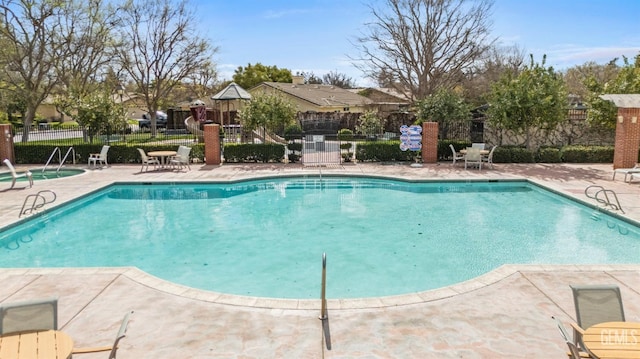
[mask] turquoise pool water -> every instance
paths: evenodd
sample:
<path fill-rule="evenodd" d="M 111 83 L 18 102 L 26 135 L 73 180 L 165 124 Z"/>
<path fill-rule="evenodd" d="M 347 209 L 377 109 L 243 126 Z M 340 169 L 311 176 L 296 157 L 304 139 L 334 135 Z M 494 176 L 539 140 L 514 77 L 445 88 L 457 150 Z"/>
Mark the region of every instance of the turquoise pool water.
<path fill-rule="evenodd" d="M 54 168 L 42 170 L 42 168 L 36 168 L 28 170 L 32 173 L 32 177 L 34 181 L 44 180 L 51 179 L 68 177 L 78 175 L 86 172 L 82 169 L 78 169 L 62 168 L 59 171 Z M 11 182 L 12 178 L 10 173 L 6 172 L 7 173 L 0 173 L 0 182 Z M 17 179 L 17 182 L 26 182 L 29 180 L 25 177 L 21 177 Z"/>
<path fill-rule="evenodd" d="M 113 185 L 97 193 L 9 229 L 0 231 L 0 262 L 2 267 L 63 267 L 134 266 L 163 279 L 193 287 L 240 295 L 287 298 L 318 298 L 320 290 L 322 252 L 327 254 L 327 298 L 373 297 L 408 293 L 446 286 L 478 276 L 507 263 L 573 264 L 638 263 L 640 256 L 640 231 L 634 225 L 617 219 L 526 182 L 462 182 L 416 183 L 366 178 L 284 178 L 225 184 L 149 184 Z"/>

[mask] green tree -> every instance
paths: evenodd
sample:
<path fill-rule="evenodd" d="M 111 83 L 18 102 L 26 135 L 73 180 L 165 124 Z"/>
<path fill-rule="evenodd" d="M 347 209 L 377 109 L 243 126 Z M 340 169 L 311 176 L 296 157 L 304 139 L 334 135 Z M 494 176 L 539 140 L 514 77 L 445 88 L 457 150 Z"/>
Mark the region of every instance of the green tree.
<path fill-rule="evenodd" d="M 356 127 L 356 131 L 362 135 L 371 136 L 382 134 L 384 127 L 384 120 L 378 117 L 377 113 L 374 111 L 367 111 L 359 117 L 359 123 Z"/>
<path fill-rule="evenodd" d="M 488 122 L 496 128 L 513 131 L 515 134 L 524 136 L 526 147 L 531 150 L 535 150 L 532 139 L 539 130 L 545 131 L 555 129 L 557 125 L 566 119 L 567 95 L 562 77 L 551 67 L 545 67 L 546 55 L 544 56 L 541 64 L 535 63 L 531 54 L 530 64 L 517 75 L 508 72 L 493 86 L 489 97 Z"/>
<path fill-rule="evenodd" d="M 106 133 L 107 135 L 124 126 L 124 121 L 121 111 L 121 107 L 115 104 L 111 95 L 111 91 L 97 91 L 88 95 L 75 97 L 75 101 L 70 98 L 66 104 L 66 108 L 75 113 L 75 120 L 85 129 L 91 143 L 95 136 L 101 133 Z"/>
<path fill-rule="evenodd" d="M 281 132 L 289 125 L 295 123 L 297 109 L 293 104 L 280 95 L 264 93 L 265 94 L 254 95 L 249 103 L 241 109 L 239 111 L 240 120 L 244 128 L 250 131 L 261 129 L 263 130 L 263 138 L 267 138 L 267 131 L 274 133 Z"/>
<path fill-rule="evenodd" d="M 440 134 L 440 138 L 446 139 L 448 134 L 449 129 L 453 124 L 470 120 L 471 116 L 471 106 L 465 102 L 463 98 L 453 91 L 445 89 L 440 89 L 435 93 L 416 103 L 416 124 L 420 124 L 424 122 L 437 122 Z"/>
<path fill-rule="evenodd" d="M 590 92 L 588 96 L 588 107 L 587 120 L 589 124 L 597 128 L 604 129 L 614 129 L 616 125 L 617 108 L 612 102 L 601 99 L 599 95 L 608 94 L 640 94 L 640 53 L 634 58 L 634 63 L 630 63 L 629 59 L 623 56 L 623 65 L 619 70 L 614 78 L 608 81 L 599 81 L 595 76 L 591 76 L 585 83 Z"/>
<path fill-rule="evenodd" d="M 260 63 L 256 63 L 255 65 L 249 64 L 245 67 L 239 66 L 235 71 L 233 77 L 233 81 L 240 86 L 246 89 L 249 89 L 263 82 L 281 82 L 290 83 L 292 80 L 292 75 L 290 69 L 280 69 L 276 66 L 266 66 Z"/>

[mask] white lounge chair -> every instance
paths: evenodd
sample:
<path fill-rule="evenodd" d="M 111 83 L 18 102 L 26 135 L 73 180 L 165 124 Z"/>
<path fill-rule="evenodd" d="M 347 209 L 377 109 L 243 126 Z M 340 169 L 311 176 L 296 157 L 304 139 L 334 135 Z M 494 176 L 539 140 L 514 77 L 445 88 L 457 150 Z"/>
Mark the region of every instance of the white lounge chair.
<path fill-rule="evenodd" d="M 614 170 L 612 180 L 615 180 L 616 173 L 620 173 L 624 174 L 624 181 L 627 182 L 627 178 L 630 174 L 631 176 L 630 180 L 634 179 L 633 173 L 634 174 L 640 174 L 640 165 L 636 164 L 633 168 L 619 168 Z"/>
<path fill-rule="evenodd" d="M 29 183 L 29 187 L 33 187 L 33 182 L 32 173 L 29 171 L 22 172 L 18 173 L 15 169 L 14 167 L 8 159 L 6 159 L 3 161 L 10 171 L 12 176 L 12 181 L 10 189 L 14 187 L 16 183 L 18 178 L 24 177 L 28 179 Z"/>
<path fill-rule="evenodd" d="M 37 300 L 20 302 L 5 304 L 0 306 L 0 334 L 10 333 L 29 330 L 57 330 L 57 298 L 46 298 Z"/>
<path fill-rule="evenodd" d="M 176 156 L 175 155 L 172 159 L 171 157 L 170 164 L 175 167 L 176 167 L 180 170 L 181 169 L 185 166 L 189 168 L 190 171 L 190 164 L 189 166 L 190 158 L 189 159 L 191 148 L 186 146 L 179 146 Z"/>
<path fill-rule="evenodd" d="M 92 162 L 94 166 L 95 167 L 99 163 L 105 166 L 109 165 L 108 164 L 107 159 L 107 154 L 110 147 L 111 146 L 105 145 L 103 145 L 100 153 L 99 154 L 93 153 L 89 155 L 88 162 L 88 166 L 91 166 Z"/>
<path fill-rule="evenodd" d="M 148 172 L 148 168 L 150 164 L 154 164 L 154 170 L 156 170 L 158 165 L 160 165 L 160 161 L 155 157 L 151 156 L 151 157 L 147 155 L 143 149 L 139 148 L 137 148 L 140 154 L 142 163 L 141 172 L 144 170 L 146 164 L 146 169 Z"/>
<path fill-rule="evenodd" d="M 115 359 L 119 344 L 120 340 L 126 336 L 126 332 L 129 320 L 129 316 L 134 312 L 132 311 L 126 313 L 122 321 L 114 342 L 113 345 L 107 346 L 96 347 L 80 348 L 74 348 L 72 352 L 73 355 L 80 354 L 95 353 L 97 352 L 110 351 L 108 359 Z"/>
<path fill-rule="evenodd" d="M 456 152 L 455 147 L 451 144 L 449 144 L 449 146 L 452 152 L 453 158 L 453 163 L 451 164 L 455 165 L 457 160 L 461 160 L 464 159 L 464 155 L 460 154 L 461 153 Z"/>
<path fill-rule="evenodd" d="M 465 169 L 466 171 L 468 165 L 477 165 L 479 170 L 481 170 L 482 166 L 482 156 L 479 148 L 467 148 L 464 158 L 465 162 Z"/>

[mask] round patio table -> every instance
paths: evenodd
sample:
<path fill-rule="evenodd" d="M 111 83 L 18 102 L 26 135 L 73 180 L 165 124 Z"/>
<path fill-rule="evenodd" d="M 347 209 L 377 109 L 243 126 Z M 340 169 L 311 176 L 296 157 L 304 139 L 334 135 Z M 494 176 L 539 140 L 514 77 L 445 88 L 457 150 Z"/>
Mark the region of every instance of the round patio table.
<path fill-rule="evenodd" d="M 178 155 L 176 151 L 152 151 L 147 153 L 148 156 L 157 157 L 160 159 L 160 167 L 163 169 L 167 167 L 168 163 L 168 158 Z"/>

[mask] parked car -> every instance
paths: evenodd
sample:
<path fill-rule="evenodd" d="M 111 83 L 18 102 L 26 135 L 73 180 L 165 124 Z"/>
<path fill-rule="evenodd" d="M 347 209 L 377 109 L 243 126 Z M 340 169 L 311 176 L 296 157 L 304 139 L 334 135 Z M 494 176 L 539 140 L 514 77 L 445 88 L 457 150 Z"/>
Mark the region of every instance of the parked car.
<path fill-rule="evenodd" d="M 156 128 L 166 128 L 167 126 L 167 121 L 168 117 L 166 113 L 162 111 L 157 111 L 156 114 Z M 151 127 L 151 120 L 149 115 L 147 114 L 143 114 L 141 120 L 139 120 L 139 125 L 140 129 L 150 129 Z"/>

